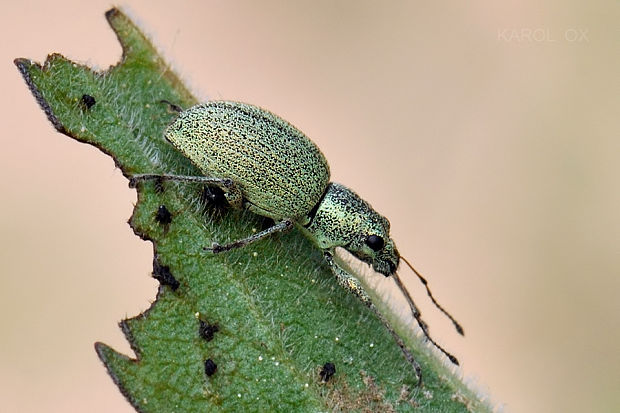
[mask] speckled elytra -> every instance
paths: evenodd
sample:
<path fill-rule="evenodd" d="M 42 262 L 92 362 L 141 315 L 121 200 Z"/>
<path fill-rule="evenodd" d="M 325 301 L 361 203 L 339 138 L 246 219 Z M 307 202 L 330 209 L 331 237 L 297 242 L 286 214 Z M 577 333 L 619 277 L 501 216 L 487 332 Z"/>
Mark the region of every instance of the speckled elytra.
<path fill-rule="evenodd" d="M 423 283 L 434 304 L 451 319 L 459 333 L 463 334 L 463 328 L 434 299 L 425 280 L 398 252 L 389 234 L 390 223 L 354 192 L 341 184 L 331 182 L 328 163 L 318 147 L 300 131 L 283 119 L 264 109 L 248 104 L 226 101 L 212 101 L 183 110 L 174 105 L 170 106 L 181 113 L 164 131 L 165 138 L 199 168 L 204 176 L 188 176 L 152 174 L 133 175 L 129 184 L 135 186 L 138 181 L 153 179 L 199 182 L 221 188 L 232 208 L 243 208 L 276 221 L 272 227 L 243 239 L 224 245 L 216 243 L 206 250 L 218 253 L 241 247 L 275 233 L 288 230 L 296 226 L 323 251 L 326 260 L 341 285 L 356 296 L 375 313 L 392 335 L 421 382 L 421 369 L 400 337 L 374 305 L 358 280 L 339 265 L 333 258 L 336 247 L 342 247 L 383 275 L 393 276 L 397 285 L 406 297 L 414 317 L 426 337 L 454 363 L 458 364 L 457 359 L 432 340 L 416 306 L 396 273 L 401 258 L 413 270 Z"/>

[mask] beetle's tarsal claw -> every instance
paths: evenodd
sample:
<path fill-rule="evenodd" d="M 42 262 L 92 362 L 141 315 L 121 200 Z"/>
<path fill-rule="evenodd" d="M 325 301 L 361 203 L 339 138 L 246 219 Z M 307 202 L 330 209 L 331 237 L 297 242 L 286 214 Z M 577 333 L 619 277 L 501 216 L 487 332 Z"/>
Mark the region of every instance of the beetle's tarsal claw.
<path fill-rule="evenodd" d="M 133 177 L 129 179 L 129 188 L 136 188 L 137 186 L 138 179 L 137 179 L 134 177 Z"/>
<path fill-rule="evenodd" d="M 454 364 L 458 366 L 460 366 L 458 359 L 454 356 L 452 355 L 447 356 L 449 357 L 450 361 Z"/>

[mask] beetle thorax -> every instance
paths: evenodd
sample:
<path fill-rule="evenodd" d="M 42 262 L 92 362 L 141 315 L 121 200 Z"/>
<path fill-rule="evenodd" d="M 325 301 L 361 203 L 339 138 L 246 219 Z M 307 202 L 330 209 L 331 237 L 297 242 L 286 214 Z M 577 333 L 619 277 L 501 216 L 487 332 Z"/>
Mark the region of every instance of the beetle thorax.
<path fill-rule="evenodd" d="M 375 270 L 385 275 L 391 275 L 398 265 L 399 256 L 389 235 L 389 223 L 386 218 L 377 213 L 371 206 L 354 192 L 345 186 L 335 183 L 330 183 L 318 206 L 313 210 L 308 218 L 310 222 L 303 226 L 307 234 L 320 248 L 332 250 L 336 247 L 343 247 L 358 258 L 373 266 Z M 380 239 L 380 246 L 376 241 Z"/>

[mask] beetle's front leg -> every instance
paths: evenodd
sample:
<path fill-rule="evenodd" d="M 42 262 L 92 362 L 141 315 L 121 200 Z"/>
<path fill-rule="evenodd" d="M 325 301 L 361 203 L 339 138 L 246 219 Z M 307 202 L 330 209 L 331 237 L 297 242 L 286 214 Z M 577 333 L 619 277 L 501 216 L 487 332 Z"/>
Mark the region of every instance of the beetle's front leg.
<path fill-rule="evenodd" d="M 368 307 L 373 311 L 393 337 L 396 342 L 401 349 L 405 358 L 413 367 L 418 379 L 418 387 L 422 382 L 422 374 L 421 369 L 411 353 L 407 348 L 404 342 L 388 321 L 373 303 L 370 297 L 366 292 L 360 282 L 336 263 L 331 252 L 327 251 L 324 254 L 326 260 L 337 279 L 339 284 L 349 292 L 357 297 Z"/>

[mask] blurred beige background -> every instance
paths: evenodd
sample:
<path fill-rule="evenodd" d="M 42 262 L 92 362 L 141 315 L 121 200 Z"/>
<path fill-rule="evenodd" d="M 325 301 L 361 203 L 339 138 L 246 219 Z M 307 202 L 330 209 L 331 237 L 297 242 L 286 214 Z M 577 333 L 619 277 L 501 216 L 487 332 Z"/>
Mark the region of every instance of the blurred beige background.
<path fill-rule="evenodd" d="M 467 4 L 414 1 L 278 1 L 132 2 L 124 4 L 199 97 L 243 100 L 271 109 L 302 129 L 318 144 L 330 161 L 334 179 L 352 187 L 390 219 L 400 250 L 426 274 L 436 295 L 464 324 L 467 336 L 462 340 L 429 304 L 420 286 L 411 279 L 412 288 L 436 338 L 461 359 L 463 375 L 507 412 L 611 412 L 620 410 L 620 201 L 619 42 L 617 2 L 501 2 L 477 0 Z M 108 156 L 55 132 L 35 103 L 11 61 L 17 56 L 43 61 L 49 51 L 104 69 L 118 60 L 121 50 L 103 16 L 111 3 L 58 0 L 3 3 L 1 34 L 2 124 L 0 159 L 0 260 L 2 264 L 0 296 L 0 410 L 8 412 L 132 412 L 94 353 L 93 342 L 100 340 L 128 353 L 130 349 L 115 324 L 147 308 L 157 288 L 150 276 L 151 245 L 136 238 L 126 223 L 136 196 Z"/>

